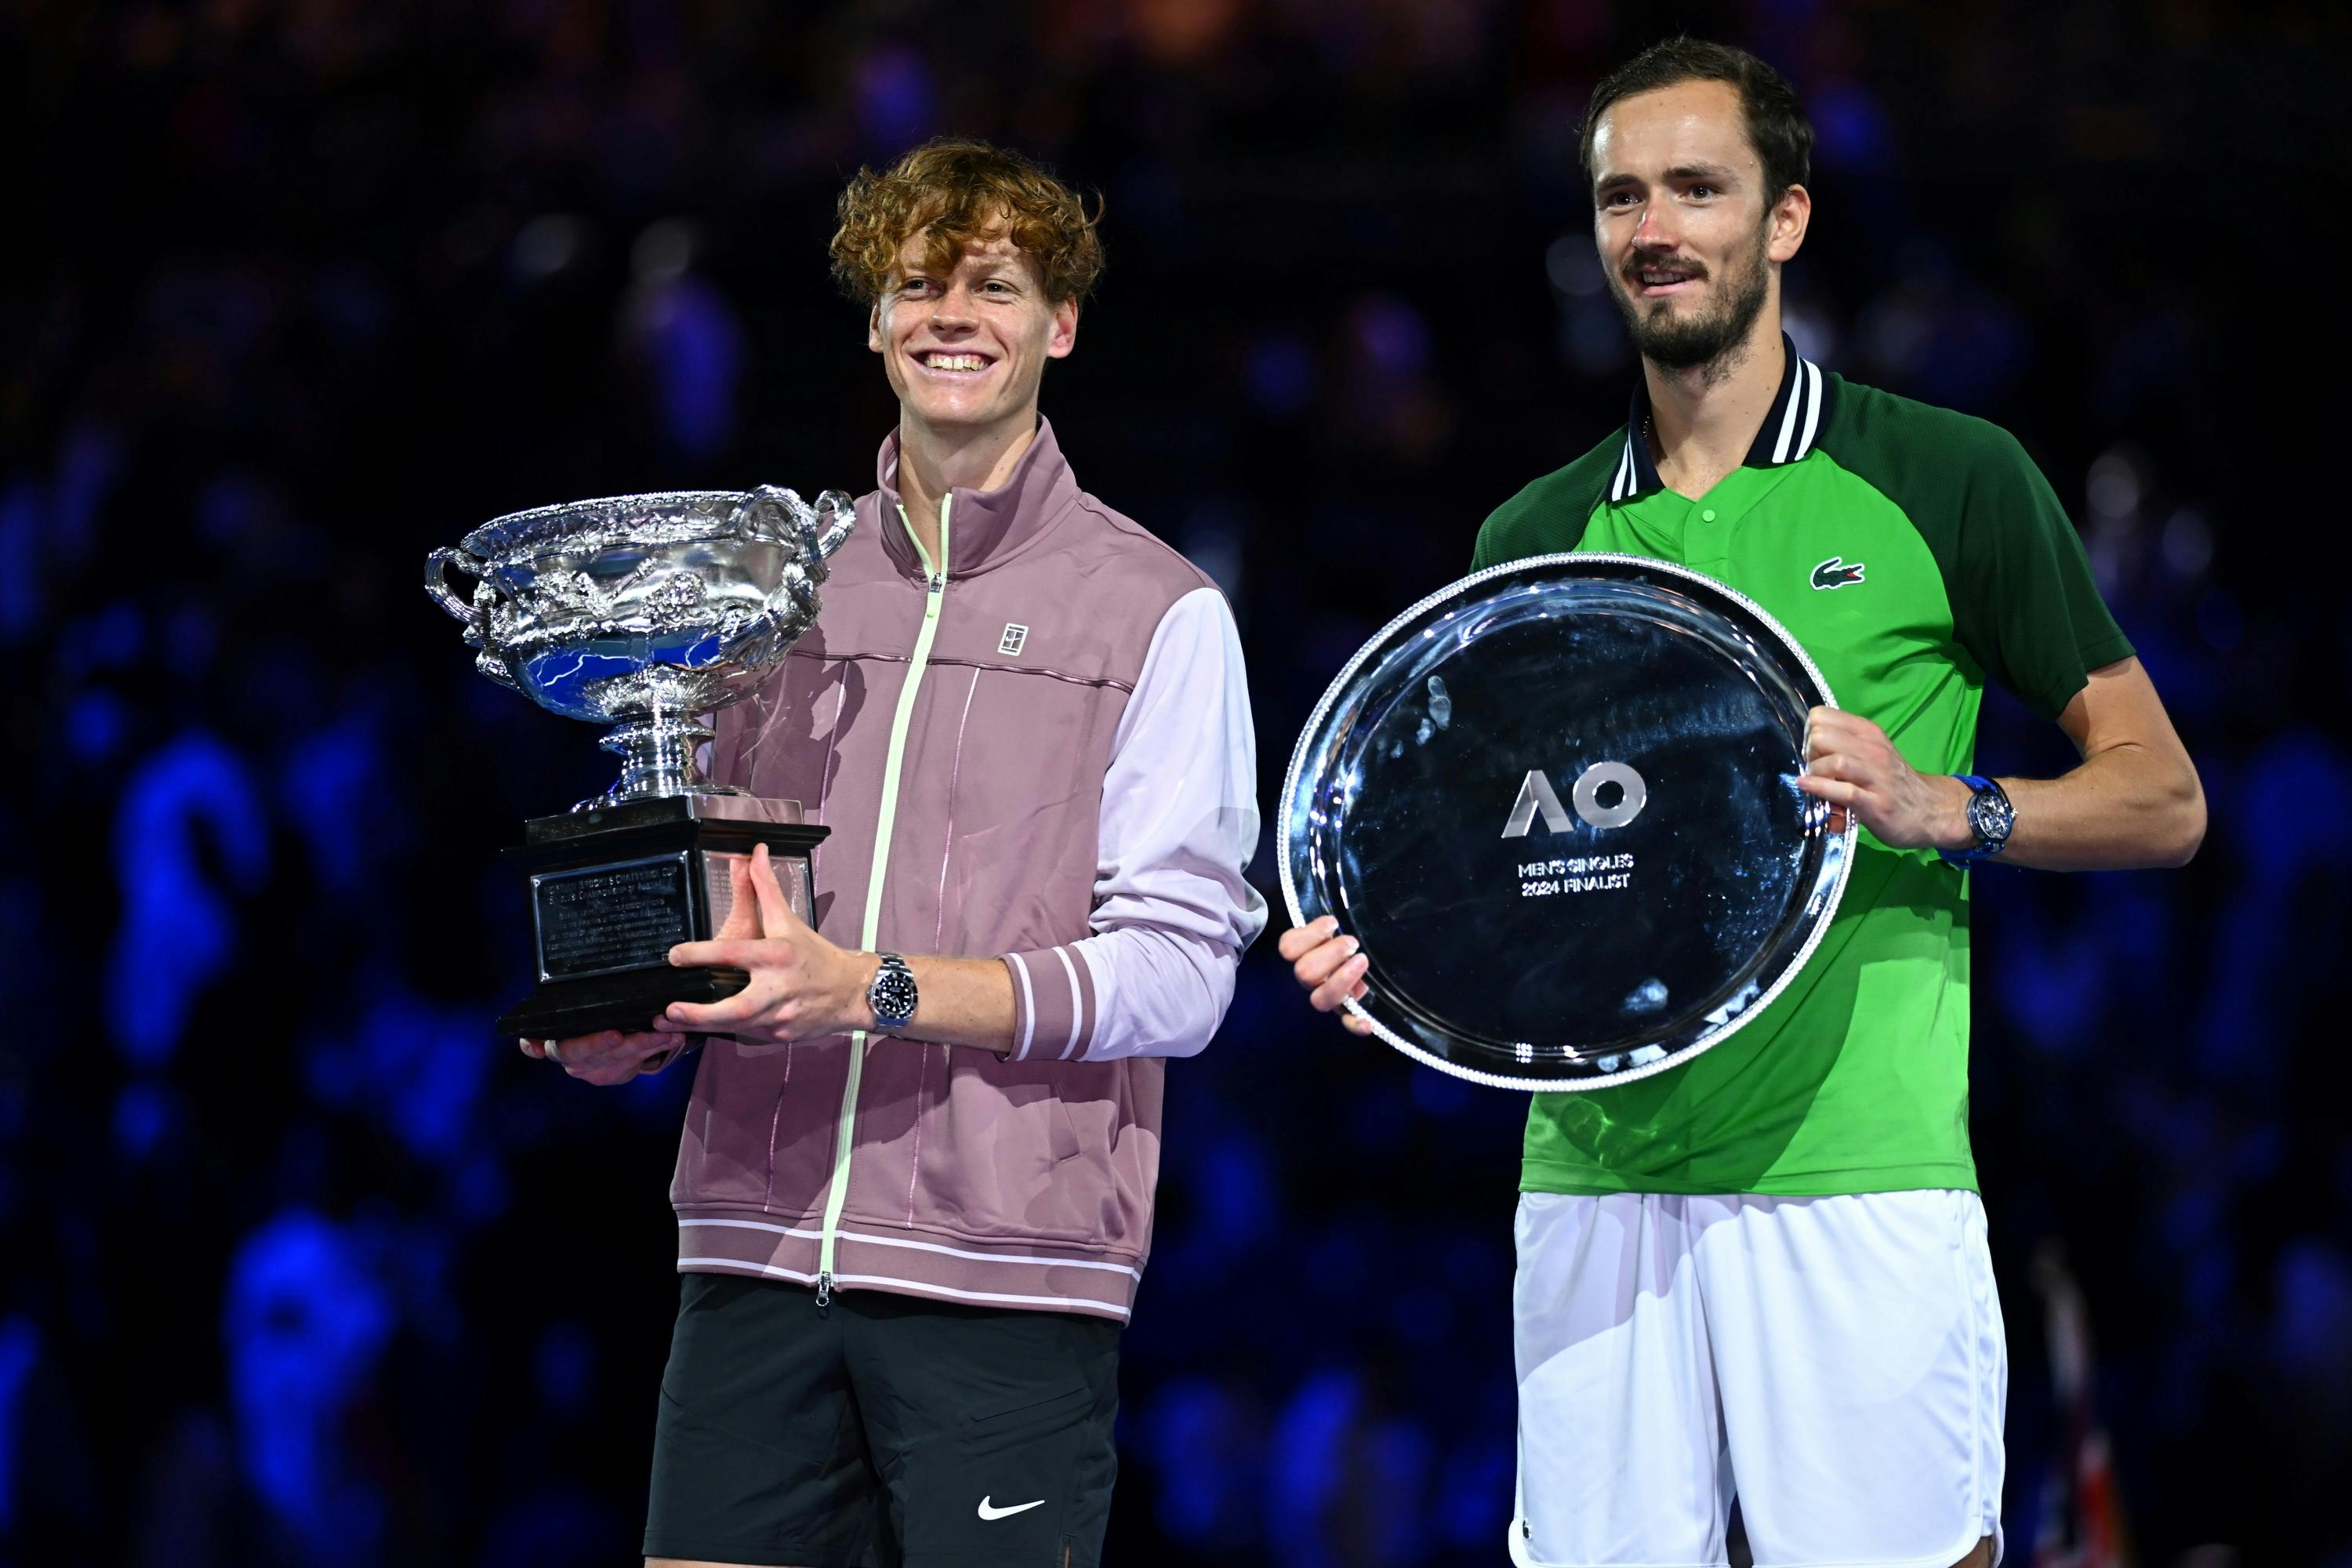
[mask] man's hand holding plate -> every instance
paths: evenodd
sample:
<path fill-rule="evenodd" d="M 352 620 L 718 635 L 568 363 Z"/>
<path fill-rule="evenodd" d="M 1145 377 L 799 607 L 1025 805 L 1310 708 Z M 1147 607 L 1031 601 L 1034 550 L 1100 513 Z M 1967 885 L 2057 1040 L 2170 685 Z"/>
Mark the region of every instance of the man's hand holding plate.
<path fill-rule="evenodd" d="M 1851 816 L 1890 848 L 1965 849 L 1974 841 L 1965 815 L 1971 790 L 1958 779 L 1940 774 L 1923 774 L 1911 767 L 1879 725 L 1855 714 L 1825 706 L 1810 710 L 1805 745 L 1807 772 L 1797 779 L 1800 789 L 1832 804 L 1831 832 L 1843 833 Z"/>
<path fill-rule="evenodd" d="M 1368 961 L 1360 954 L 1357 938 L 1339 935 L 1338 919 L 1328 915 L 1284 931 L 1276 942 L 1281 956 L 1292 963 L 1295 978 L 1310 992 L 1309 1001 L 1318 1011 L 1339 1012 L 1339 1020 L 1352 1034 L 1370 1035 L 1370 1024 L 1358 1014 L 1342 1010 L 1345 1001 L 1363 995 Z"/>

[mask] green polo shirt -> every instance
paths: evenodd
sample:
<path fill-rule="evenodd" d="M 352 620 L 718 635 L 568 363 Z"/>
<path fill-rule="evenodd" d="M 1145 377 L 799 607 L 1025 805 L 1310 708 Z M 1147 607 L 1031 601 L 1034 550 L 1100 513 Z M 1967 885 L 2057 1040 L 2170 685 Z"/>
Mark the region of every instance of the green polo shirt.
<path fill-rule="evenodd" d="M 1529 485 L 1489 517 L 1478 536 L 1475 567 L 1570 550 L 1622 552 L 1678 563 L 1716 578 L 1760 604 L 1809 651 L 1842 707 L 1877 722 L 1913 766 L 1927 773 L 1971 772 L 1979 701 L 1989 678 L 2053 720 L 2095 669 L 2133 652 L 2097 595 L 2080 541 L 2051 488 L 2015 439 L 1994 425 L 1843 381 L 1799 358 L 1786 340 L 1783 386 L 1744 464 L 1696 501 L 1663 488 L 1641 433 L 1647 395 L 1639 390 L 1628 426 L 1574 463 Z M 1891 851 L 1864 830 L 1840 910 L 1809 965 L 1761 1016 L 1685 1066 L 1621 1088 L 1534 1096 L 1524 1144 L 1523 1191 L 1828 1194 L 1977 1184 L 1968 1128 L 1969 929 L 1966 874 L 1928 850 Z"/>

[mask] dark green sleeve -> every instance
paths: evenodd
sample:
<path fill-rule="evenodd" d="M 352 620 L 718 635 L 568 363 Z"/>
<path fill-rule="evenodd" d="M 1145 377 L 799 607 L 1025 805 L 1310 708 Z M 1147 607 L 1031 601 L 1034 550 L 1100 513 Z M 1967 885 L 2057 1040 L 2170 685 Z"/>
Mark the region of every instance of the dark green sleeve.
<path fill-rule="evenodd" d="M 1539 480 L 1506 501 L 1486 518 L 1477 532 L 1470 569 L 1472 573 L 1537 552 L 1528 548 L 1523 537 L 1531 533 L 1532 514 L 1538 509 L 1533 493 L 1544 485 Z"/>
<path fill-rule="evenodd" d="M 2086 683 L 2089 671 L 2131 656 L 2134 649 L 2100 598 L 2081 539 L 2048 481 L 2014 437 L 1995 426 L 1978 425 L 1984 435 L 1967 467 L 1958 519 L 1958 577 L 1948 582 L 1957 638 L 1992 679 L 2006 687 L 2046 718 L 2054 719 Z"/>
<path fill-rule="evenodd" d="M 1602 500 L 1622 435 L 1612 435 L 1595 449 L 1564 468 L 1531 482 L 1493 511 L 1479 530 L 1470 568 L 1474 572 L 1515 560 L 1575 549 L 1593 510 Z"/>
<path fill-rule="evenodd" d="M 2133 649 L 2099 597 L 2080 538 L 2048 482 L 2013 436 L 1986 421 L 1833 378 L 1822 447 L 1833 459 L 1890 499 L 1920 532 L 1943 577 L 1958 647 L 1990 678 L 2053 721 L 2085 682 L 2089 671 L 2129 656 Z"/>

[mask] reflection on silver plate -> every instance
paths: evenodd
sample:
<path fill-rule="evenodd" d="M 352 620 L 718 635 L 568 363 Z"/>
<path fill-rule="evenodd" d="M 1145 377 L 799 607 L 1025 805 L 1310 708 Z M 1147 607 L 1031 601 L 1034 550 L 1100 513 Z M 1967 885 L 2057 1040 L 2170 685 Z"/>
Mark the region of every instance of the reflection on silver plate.
<path fill-rule="evenodd" d="M 1367 994 L 1349 1006 L 1407 1055 L 1461 1078 L 1505 1088 L 1573 1091 L 1628 1082 L 1683 1063 L 1739 1029 L 1790 984 L 1831 923 L 1851 864 L 1854 833 L 1831 834 L 1826 805 L 1798 789 L 1808 710 L 1834 701 L 1811 659 L 1767 612 L 1735 591 L 1687 569 L 1633 556 L 1575 552 L 1528 559 L 1474 574 L 1410 607 L 1355 655 L 1320 700 L 1294 753 L 1283 792 L 1279 868 L 1291 917 L 1301 923 L 1331 913 L 1368 956 Z"/>

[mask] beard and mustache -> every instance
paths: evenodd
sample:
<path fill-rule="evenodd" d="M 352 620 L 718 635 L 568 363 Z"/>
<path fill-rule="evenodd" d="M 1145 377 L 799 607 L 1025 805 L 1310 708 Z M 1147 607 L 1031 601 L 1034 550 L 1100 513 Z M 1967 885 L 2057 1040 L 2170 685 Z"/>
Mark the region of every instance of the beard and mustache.
<path fill-rule="evenodd" d="M 1767 300 L 1769 273 L 1765 253 L 1765 231 L 1760 226 L 1746 252 L 1727 258 L 1726 288 L 1714 310 L 1692 316 L 1675 316 L 1670 299 L 1649 303 L 1634 299 L 1630 289 L 1639 285 L 1626 275 L 1660 263 L 1661 258 L 1635 254 L 1619 273 L 1608 275 L 1610 291 L 1643 358 L 1673 372 L 1707 366 L 1718 374 L 1732 368 Z M 1689 258 L 1675 258 L 1674 268 L 1701 280 L 1712 276 L 1704 263 Z"/>

